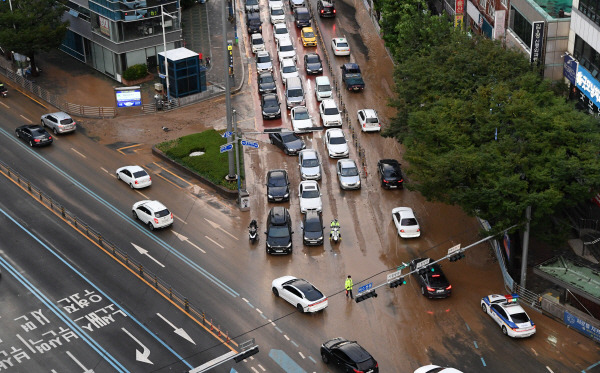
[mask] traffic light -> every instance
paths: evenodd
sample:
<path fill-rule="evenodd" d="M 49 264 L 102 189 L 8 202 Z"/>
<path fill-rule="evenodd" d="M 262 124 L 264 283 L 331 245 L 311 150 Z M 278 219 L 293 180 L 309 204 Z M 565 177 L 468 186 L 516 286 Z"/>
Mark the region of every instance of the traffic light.
<path fill-rule="evenodd" d="M 241 352 L 234 356 L 233 358 L 236 363 L 238 363 L 251 356 L 258 353 L 259 351 L 259 346 L 255 346 L 251 348 Z"/>
<path fill-rule="evenodd" d="M 455 254 L 451 256 L 450 256 L 449 260 L 450 262 L 454 262 L 459 260 L 465 258 L 465 254 L 462 252 L 458 252 L 460 253 Z"/>
<path fill-rule="evenodd" d="M 404 279 L 405 278 L 399 278 L 389 283 L 390 288 L 395 288 L 403 285 L 407 283 L 406 282 Z"/>
<path fill-rule="evenodd" d="M 370 291 L 364 293 L 360 295 L 355 298 L 356 303 L 362 302 L 363 301 L 369 298 L 378 296 L 376 292 L 374 290 L 370 290 Z"/>

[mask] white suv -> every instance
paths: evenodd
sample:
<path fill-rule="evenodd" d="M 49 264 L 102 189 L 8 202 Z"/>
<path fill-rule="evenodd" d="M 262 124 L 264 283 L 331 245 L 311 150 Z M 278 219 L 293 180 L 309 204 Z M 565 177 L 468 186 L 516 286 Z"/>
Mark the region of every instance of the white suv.
<path fill-rule="evenodd" d="M 133 218 L 138 219 L 152 230 L 169 226 L 173 224 L 173 215 L 161 202 L 154 200 L 142 200 L 134 204 L 132 208 Z"/>
<path fill-rule="evenodd" d="M 252 52 L 256 54 L 257 52 L 261 51 L 265 51 L 265 45 L 264 40 L 261 34 L 255 33 L 251 35 L 251 40 Z"/>
<path fill-rule="evenodd" d="M 280 66 L 280 71 L 282 79 L 285 85 L 287 79 L 291 77 L 299 77 L 299 74 L 295 62 L 294 64 L 294 60 L 290 58 L 286 58 L 281 61 Z"/>
<path fill-rule="evenodd" d="M 278 41 L 278 48 L 277 46 L 278 53 L 278 57 L 280 62 L 284 59 L 289 58 L 293 59 L 294 63 L 296 60 L 296 51 L 294 46 L 290 38 L 280 38 L 282 39 L 277 39 Z"/>
<path fill-rule="evenodd" d="M 339 110 L 334 100 L 332 99 L 326 99 L 321 102 L 319 106 L 319 110 L 322 122 L 324 127 L 342 126 L 342 118 Z"/>

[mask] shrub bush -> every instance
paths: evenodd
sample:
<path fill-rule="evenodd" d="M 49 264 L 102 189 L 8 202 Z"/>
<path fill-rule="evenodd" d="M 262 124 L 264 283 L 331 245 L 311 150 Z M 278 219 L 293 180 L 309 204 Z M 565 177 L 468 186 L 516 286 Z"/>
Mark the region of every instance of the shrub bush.
<path fill-rule="evenodd" d="M 137 64 L 129 67 L 123 72 L 123 78 L 126 80 L 131 81 L 143 78 L 147 76 L 148 74 L 148 70 L 147 65 L 143 64 Z"/>

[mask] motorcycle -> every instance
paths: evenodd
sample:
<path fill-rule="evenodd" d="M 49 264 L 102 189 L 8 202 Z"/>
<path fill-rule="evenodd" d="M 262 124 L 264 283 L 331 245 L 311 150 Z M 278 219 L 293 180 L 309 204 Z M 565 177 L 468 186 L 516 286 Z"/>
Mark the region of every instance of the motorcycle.
<path fill-rule="evenodd" d="M 258 239 L 258 226 L 256 220 L 252 220 L 249 226 L 249 239 L 253 245 Z"/>
<path fill-rule="evenodd" d="M 341 235 L 340 228 L 336 226 L 335 227 L 331 227 L 330 235 L 329 237 L 330 241 L 333 241 L 333 243 L 339 243 L 341 240 Z"/>
<path fill-rule="evenodd" d="M 7 97 L 8 91 L 6 87 L 5 88 L 4 84 L 0 83 L 0 93 L 2 96 L 3 97 Z"/>

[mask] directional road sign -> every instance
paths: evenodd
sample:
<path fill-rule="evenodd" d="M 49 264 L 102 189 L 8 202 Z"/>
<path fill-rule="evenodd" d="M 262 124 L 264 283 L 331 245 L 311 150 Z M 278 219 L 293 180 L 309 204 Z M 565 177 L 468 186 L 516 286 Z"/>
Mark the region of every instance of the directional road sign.
<path fill-rule="evenodd" d="M 373 284 L 372 282 L 370 283 L 369 283 L 360 287 L 358 290 L 358 292 L 359 294 L 364 292 L 372 288 Z"/>
<path fill-rule="evenodd" d="M 224 138 L 228 138 L 232 136 L 233 134 L 233 132 L 229 131 L 226 132 L 221 135 Z"/>
<path fill-rule="evenodd" d="M 452 255 L 460 250 L 461 245 L 459 244 L 454 246 L 449 249 L 448 250 L 448 255 Z"/>
<path fill-rule="evenodd" d="M 430 261 L 430 258 L 428 258 L 416 264 L 415 269 L 417 270 L 422 268 L 428 265 Z"/>
<path fill-rule="evenodd" d="M 259 148 L 259 146 L 258 142 L 254 141 L 246 140 L 241 140 L 241 145 L 243 146 L 247 146 L 255 148 Z"/>
<path fill-rule="evenodd" d="M 220 146 L 220 153 L 225 153 L 223 152 L 231 151 L 233 148 L 233 144 L 231 143 L 227 144 L 225 144 Z"/>
<path fill-rule="evenodd" d="M 398 278 L 399 277 L 401 277 L 401 270 L 399 270 L 395 272 L 387 275 L 387 281 L 388 283 Z"/>

